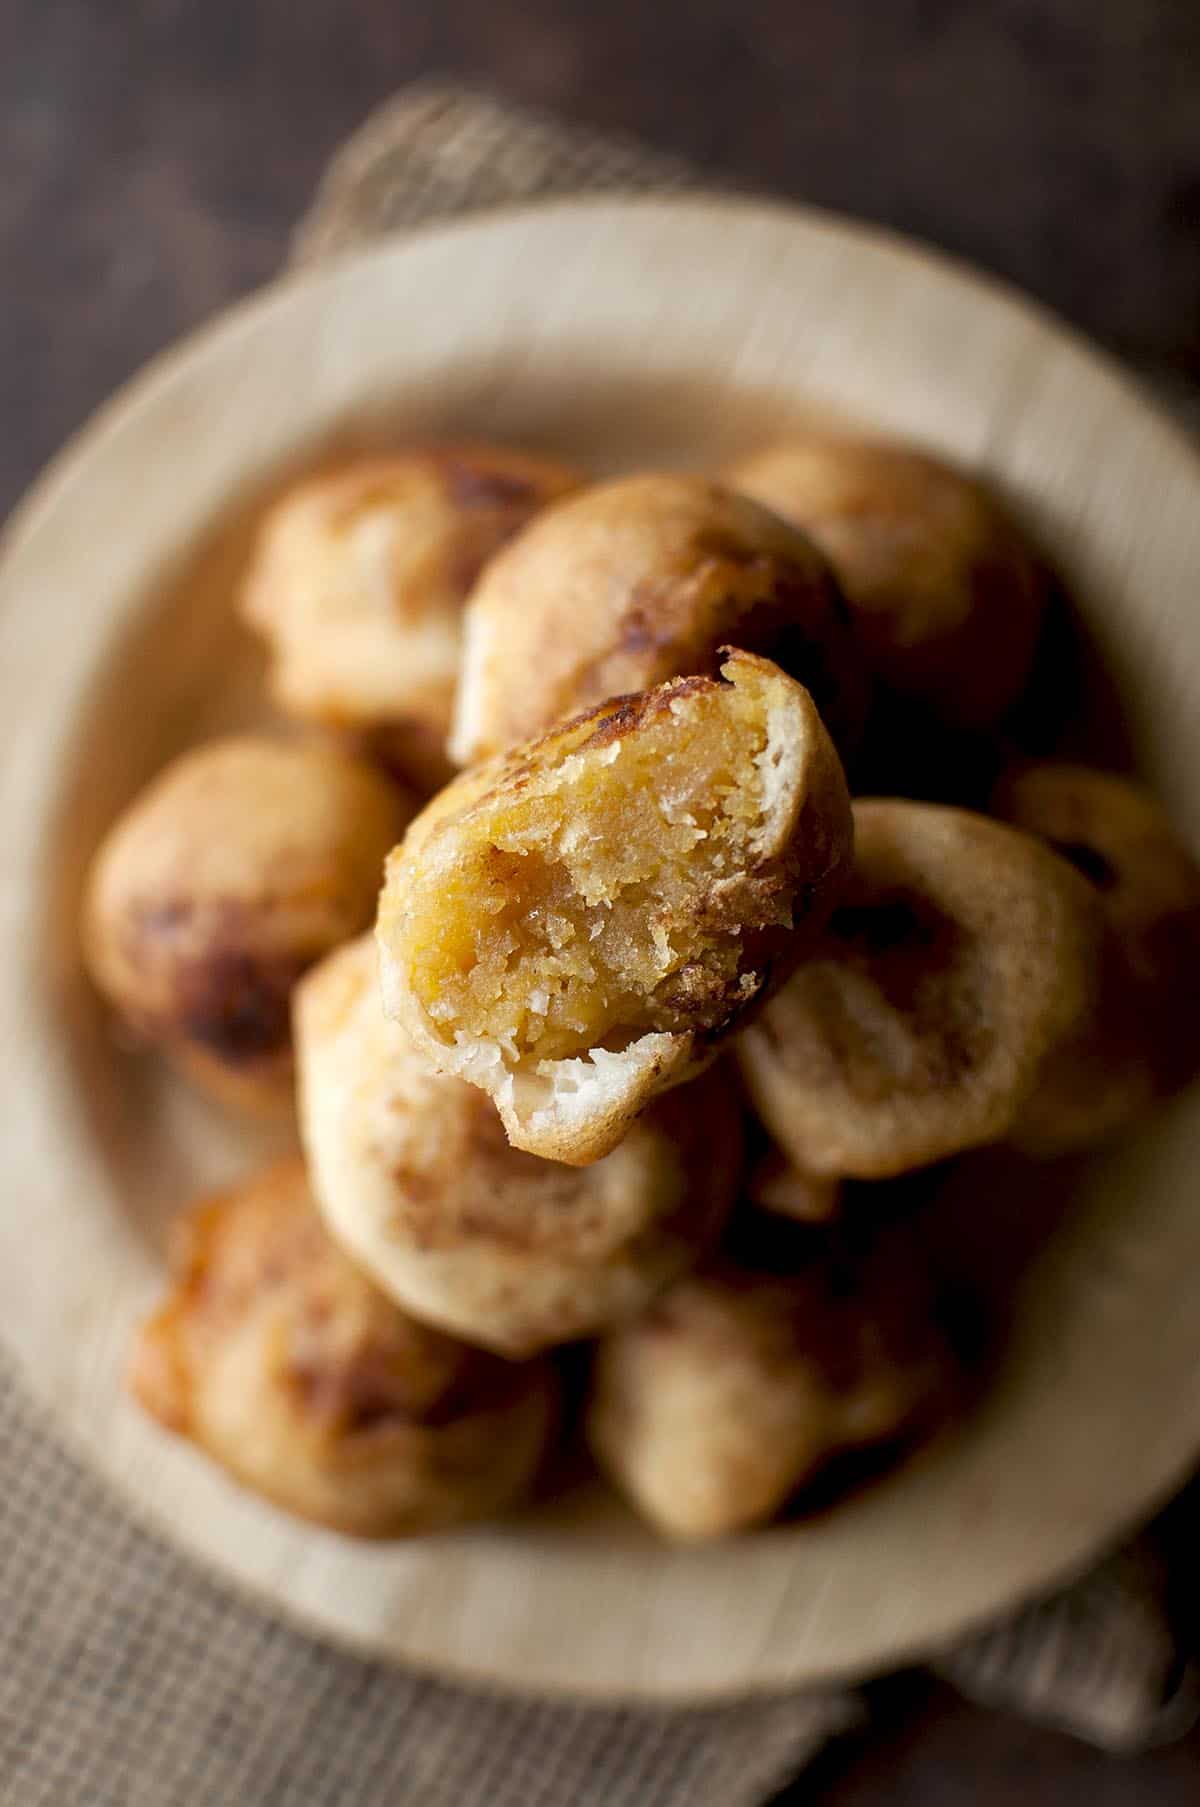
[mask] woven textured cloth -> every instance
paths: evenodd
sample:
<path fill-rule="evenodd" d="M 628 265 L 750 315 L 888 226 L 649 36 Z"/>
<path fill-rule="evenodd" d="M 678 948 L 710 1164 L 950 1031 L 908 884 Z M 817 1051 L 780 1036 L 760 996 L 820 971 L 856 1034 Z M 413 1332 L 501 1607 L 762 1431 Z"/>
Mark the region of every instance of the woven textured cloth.
<path fill-rule="evenodd" d="M 796 1695 L 697 1711 L 633 1711 L 520 1701 L 452 1687 L 327 1647 L 233 1594 L 137 1525 L 59 1445 L 8 1363 L 0 1358 L 0 1807 L 183 1807 L 194 1802 L 408 1807 L 752 1807 L 782 1786 L 827 1739 L 860 1723 L 864 1707 L 852 1693 Z M 552 193 L 680 189 L 697 181 L 687 166 L 634 145 L 532 116 L 458 89 L 419 88 L 386 105 L 336 157 L 296 238 L 295 262 L 311 262 L 429 219 Z M 945 1656 L 938 1670 L 966 1692 L 1070 1730 L 1109 1749 L 1131 1749 L 1184 1731 L 1195 1715 L 1195 1675 L 1168 1622 L 1162 1566 L 1145 1540 L 1060 1597 L 1032 1608 Z"/>

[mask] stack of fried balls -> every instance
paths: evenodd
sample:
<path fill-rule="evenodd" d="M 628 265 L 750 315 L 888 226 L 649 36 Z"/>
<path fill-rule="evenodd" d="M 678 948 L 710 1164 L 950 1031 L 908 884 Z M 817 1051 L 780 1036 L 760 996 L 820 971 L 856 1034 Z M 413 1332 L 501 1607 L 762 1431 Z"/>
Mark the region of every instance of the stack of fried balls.
<path fill-rule="evenodd" d="M 1037 670 L 1052 586 L 1043 564 L 999 503 L 975 481 L 915 448 L 809 431 L 710 476 L 644 473 L 593 484 L 554 460 L 483 445 L 433 445 L 350 458 L 293 482 L 265 509 L 237 601 L 266 650 L 281 732 L 210 741 L 171 764 L 113 825 L 90 867 L 81 932 L 88 970 L 121 1025 L 233 1112 L 296 1114 L 301 1151 L 181 1213 L 165 1299 L 135 1338 L 128 1383 L 143 1408 L 279 1507 L 349 1535 L 397 1538 L 501 1513 L 546 1484 L 549 1453 L 573 1438 L 658 1534 L 694 1542 L 766 1526 L 853 1453 L 871 1451 L 875 1472 L 938 1429 L 967 1396 L 936 1246 L 897 1202 L 899 1178 L 1001 1142 L 1049 1159 L 1119 1136 L 1200 1065 L 1200 872 L 1155 800 L 1127 776 L 1019 753 L 1012 729 Z M 987 776 L 964 808 L 962 774 Z"/>

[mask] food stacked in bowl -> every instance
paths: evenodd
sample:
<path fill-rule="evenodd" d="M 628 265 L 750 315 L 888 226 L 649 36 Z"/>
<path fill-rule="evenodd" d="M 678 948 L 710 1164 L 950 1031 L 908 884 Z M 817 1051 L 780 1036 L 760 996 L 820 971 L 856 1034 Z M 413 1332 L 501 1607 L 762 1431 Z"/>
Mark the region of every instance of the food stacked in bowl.
<path fill-rule="evenodd" d="M 714 476 L 638 474 L 596 484 L 548 459 L 481 445 L 428 446 L 353 459 L 294 484 L 266 512 L 240 591 L 241 610 L 269 651 L 271 696 L 291 729 L 199 745 L 168 768 L 111 828 L 91 867 L 82 929 L 89 970 L 124 1025 L 232 1111 L 296 1113 L 302 1151 L 187 1209 L 177 1225 L 168 1296 L 135 1340 L 129 1382 L 141 1405 L 277 1505 L 349 1534 L 395 1538 L 499 1513 L 545 1484 L 552 1447 L 579 1437 L 632 1506 L 664 1537 L 697 1542 L 762 1525 L 810 1500 L 863 1451 L 876 1471 L 946 1423 L 967 1397 L 960 1305 L 911 1177 L 1004 1143 L 1035 1159 L 1075 1153 L 1123 1132 L 1200 1066 L 1200 872 L 1153 799 L 1128 777 L 1030 754 L 1029 721 L 1045 736 L 1045 647 L 1056 594 L 1042 563 L 997 501 L 964 475 L 907 446 L 809 431 Z"/>

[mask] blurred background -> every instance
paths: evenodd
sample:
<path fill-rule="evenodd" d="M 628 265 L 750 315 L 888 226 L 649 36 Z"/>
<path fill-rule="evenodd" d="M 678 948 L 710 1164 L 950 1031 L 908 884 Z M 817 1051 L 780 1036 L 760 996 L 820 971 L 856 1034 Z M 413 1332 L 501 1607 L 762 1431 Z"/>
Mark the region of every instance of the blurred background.
<path fill-rule="evenodd" d="M 1177 379 L 1200 379 L 1200 6 L 1197 0 L 646 0 L 46 0 L 0 0 L 0 328 L 0 514 L 66 433 L 152 351 L 273 273 L 328 154 L 378 100 L 417 76 L 457 76 L 596 125 L 626 130 L 696 161 L 722 179 L 811 201 L 921 236 L 1017 282 L 1133 361 Z"/>

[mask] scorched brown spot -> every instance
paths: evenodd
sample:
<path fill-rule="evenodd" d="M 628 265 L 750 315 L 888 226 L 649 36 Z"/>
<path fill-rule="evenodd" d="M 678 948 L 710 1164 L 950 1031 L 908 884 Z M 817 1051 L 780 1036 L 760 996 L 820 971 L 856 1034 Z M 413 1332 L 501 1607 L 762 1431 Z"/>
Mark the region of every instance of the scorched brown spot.
<path fill-rule="evenodd" d="M 312 963 L 312 958 L 263 959 L 233 949 L 216 950 L 203 962 L 183 968 L 178 975 L 176 1030 L 186 1038 L 212 1051 L 230 1063 L 249 1062 L 284 1051 L 290 1039 L 290 994 L 296 982 Z"/>
<path fill-rule="evenodd" d="M 401 1536 L 496 1512 L 525 1488 L 537 1467 L 553 1415 L 558 1386 L 544 1363 L 517 1368 L 409 1317 L 370 1282 L 324 1231 L 308 1189 L 303 1162 L 293 1158 L 189 1212 L 188 1256 L 159 1312 L 141 1332 L 130 1370 L 130 1385 L 144 1407 L 193 1439 L 238 1479 L 293 1512 L 352 1535 Z M 203 1294 L 194 1285 L 198 1263 L 206 1274 Z"/>
<path fill-rule="evenodd" d="M 532 510 L 543 497 L 542 487 L 528 475 L 464 455 L 458 456 L 451 453 L 433 454 L 449 499 L 457 505 L 466 508 L 496 508 Z"/>

